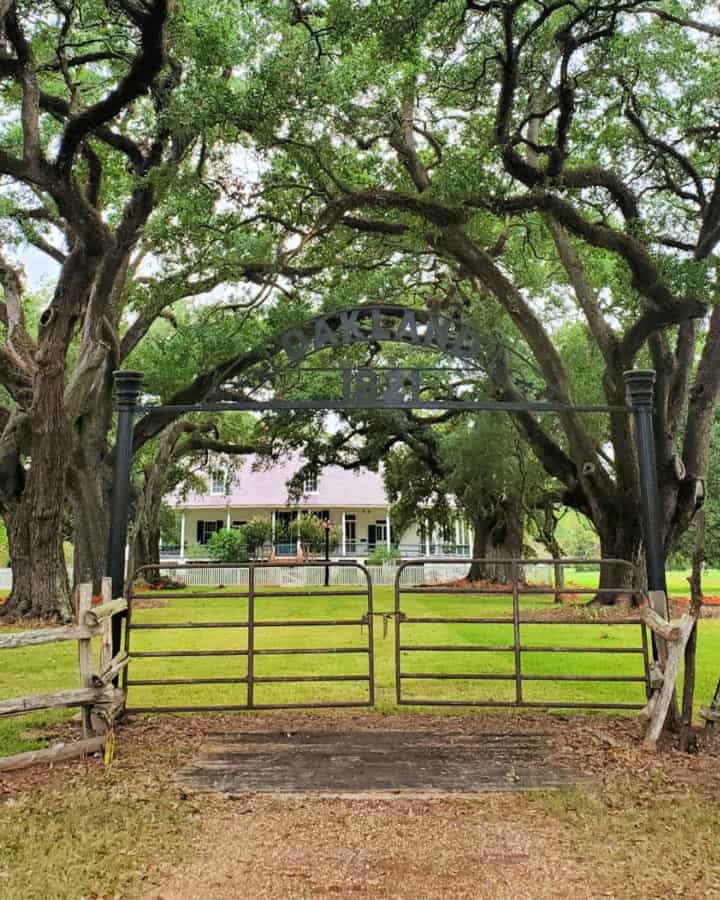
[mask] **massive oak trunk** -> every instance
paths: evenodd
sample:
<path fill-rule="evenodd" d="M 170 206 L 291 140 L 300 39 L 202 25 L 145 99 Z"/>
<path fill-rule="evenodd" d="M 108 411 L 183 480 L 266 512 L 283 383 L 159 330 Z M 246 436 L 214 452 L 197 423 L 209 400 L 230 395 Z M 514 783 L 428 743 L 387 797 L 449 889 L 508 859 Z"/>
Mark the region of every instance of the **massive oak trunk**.
<path fill-rule="evenodd" d="M 158 523 L 155 527 L 147 523 L 144 527 L 135 529 L 134 539 L 132 544 L 130 558 L 130 571 L 132 575 L 143 567 L 152 566 L 159 567 L 160 561 L 160 544 L 161 530 Z M 147 571 L 143 575 L 143 580 L 150 582 L 156 580 L 159 576 L 159 568 Z"/>
<path fill-rule="evenodd" d="M 69 476 L 68 488 L 72 499 L 74 556 L 73 561 L 73 574 L 75 583 L 92 582 L 98 594 L 102 578 L 106 573 L 106 560 L 108 541 L 113 472 L 112 463 L 108 451 L 108 437 L 111 429 L 113 402 L 111 366 L 106 365 L 97 380 L 88 404 L 88 412 L 79 419 L 75 428 L 75 450 Z"/>
<path fill-rule="evenodd" d="M 0 609 L 3 616 L 11 620 L 22 618 L 65 621 L 73 619 L 69 584 L 62 543 L 62 532 L 34 517 L 32 500 L 29 496 L 18 503 L 5 517 L 7 528 L 13 579 L 12 591 L 7 601 Z"/>
<path fill-rule="evenodd" d="M 472 563 L 467 578 L 472 581 L 487 581 L 497 583 L 508 583 L 512 581 L 512 564 L 507 560 L 523 558 L 523 546 L 524 518 L 520 504 L 512 501 L 503 501 L 498 507 L 497 512 L 490 516 L 479 515 L 474 523 L 473 559 L 482 561 Z M 522 577 L 522 571 L 519 567 L 518 577 Z"/>
<path fill-rule="evenodd" d="M 64 386 L 64 368 L 54 367 L 38 377 L 39 384 L 30 414 L 31 444 L 30 463 L 21 492 L 5 509 L 13 579 L 12 592 L 2 611 L 5 617 L 68 621 L 73 617 L 70 590 L 62 544 L 65 487 L 71 436 L 62 414 L 62 402 Z"/>
<path fill-rule="evenodd" d="M 619 513 L 615 524 L 600 530 L 601 557 L 604 561 L 600 568 L 599 588 L 611 593 L 599 593 L 592 602 L 609 606 L 620 600 L 627 600 L 633 590 L 644 583 L 644 574 L 638 565 L 640 561 L 641 541 L 640 527 L 637 521 L 624 521 Z"/>
<path fill-rule="evenodd" d="M 88 472 L 80 470 L 73 472 L 72 485 L 70 489 L 73 511 L 73 576 L 75 583 L 92 582 L 94 586 L 94 592 L 99 593 L 102 578 L 106 571 L 106 562 L 109 522 L 109 499 L 103 487 L 102 472 Z"/>

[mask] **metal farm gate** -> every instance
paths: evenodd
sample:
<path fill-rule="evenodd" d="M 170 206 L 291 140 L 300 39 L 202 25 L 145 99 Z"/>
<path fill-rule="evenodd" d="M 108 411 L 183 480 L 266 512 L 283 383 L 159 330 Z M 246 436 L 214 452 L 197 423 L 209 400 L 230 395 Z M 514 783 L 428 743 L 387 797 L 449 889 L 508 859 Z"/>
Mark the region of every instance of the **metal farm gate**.
<path fill-rule="evenodd" d="M 546 603 L 538 609 L 531 599 L 555 594 L 553 587 L 523 581 L 524 567 L 555 562 L 532 560 L 474 560 L 480 563 L 509 564 L 512 582 L 504 585 L 469 585 L 463 580 L 437 584 L 438 566 L 446 565 L 450 574 L 457 560 L 410 560 L 397 565 L 393 609 L 374 611 L 372 580 L 366 566 L 353 562 L 284 563 L 280 586 L 271 585 L 277 566 L 267 562 L 228 564 L 163 564 L 141 570 L 202 579 L 216 585 L 205 590 L 132 591 L 125 639 L 130 662 L 124 676 L 130 712 L 174 712 L 347 707 L 373 707 L 375 699 L 373 618 L 383 617 L 383 639 L 389 619 L 394 619 L 394 680 L 397 705 L 432 706 L 572 708 L 642 710 L 650 693 L 650 658 L 646 628 L 640 616 L 582 608 L 573 615 L 565 606 Z M 315 587 L 313 569 L 343 570 L 358 587 Z M 618 591 L 569 586 L 562 593 L 580 597 Z M 139 622 L 131 613 L 140 605 L 149 605 Z M 578 683 L 594 683 L 592 694 L 578 691 Z M 633 687 L 620 698 L 616 694 L 620 684 Z M 215 634 L 212 646 L 204 645 L 203 635 Z M 181 601 L 168 611 L 164 600 Z M 587 659 L 600 660 L 605 664 L 588 666 Z M 633 568 L 628 562 L 604 561 Z M 562 560 L 565 567 L 582 561 Z M 295 574 L 295 587 L 287 582 Z"/>
<path fill-rule="evenodd" d="M 583 610 L 573 617 L 561 606 L 544 610 L 522 609 L 522 597 L 554 594 L 552 586 L 524 584 L 521 575 L 524 565 L 530 566 L 555 560 L 473 560 L 480 563 L 511 565 L 511 583 L 507 585 L 446 585 L 408 584 L 403 575 L 408 568 L 430 560 L 407 561 L 399 565 L 395 580 L 395 683 L 397 705 L 614 709 L 641 710 L 650 695 L 650 666 L 646 626 L 640 616 L 607 616 Z M 547 684 L 570 684 L 581 682 L 598 683 L 597 695 L 590 701 L 548 693 Z M 636 702 L 617 702 L 610 684 L 636 684 Z M 603 674 L 588 674 L 581 663 L 591 654 L 602 654 L 608 661 Z M 561 593 L 576 596 L 618 593 L 618 589 L 601 589 L 570 586 Z M 553 670 L 552 666 L 559 654 L 565 660 L 581 660 L 570 672 Z M 561 565 L 600 565 L 598 560 L 562 560 Z M 603 562 L 635 569 L 629 562 L 607 559 Z M 580 636 L 587 631 L 601 639 L 588 643 Z M 442 684 L 442 695 L 432 693 L 431 687 Z M 478 684 L 492 685 L 492 690 L 477 691 Z M 442 635 L 444 642 L 429 640 L 428 635 Z M 553 629 L 553 643 L 547 642 L 547 628 Z M 494 615 L 487 612 L 488 606 L 494 607 Z M 639 599 L 640 591 L 631 591 Z"/>
<path fill-rule="evenodd" d="M 263 591 L 258 574 L 274 566 L 268 562 L 219 564 L 173 564 L 145 567 L 135 576 L 141 578 L 151 571 L 181 575 L 183 571 L 208 570 L 216 580 L 219 573 L 240 571 L 245 577 L 228 579 L 240 589 L 226 590 L 222 584 L 202 592 L 172 589 L 159 595 L 157 590 L 130 591 L 125 643 L 131 661 L 125 671 L 123 687 L 128 691 L 128 712 L 182 712 L 341 707 L 371 707 L 374 703 L 373 604 L 371 579 L 365 567 L 354 562 L 296 563 L 298 570 L 309 567 L 353 568 L 362 587 L 294 590 L 285 587 Z M 164 600 L 188 601 L 192 609 L 167 621 Z M 274 702 L 273 687 L 293 685 L 299 696 L 292 702 Z M 223 648 L 203 646 L 202 634 L 208 630 L 223 629 Z M 337 673 L 334 662 L 339 656 L 359 661 L 351 672 Z M 183 702 L 157 702 L 158 687 L 164 696 L 175 691 Z M 142 621 L 134 621 L 132 609 L 149 604 Z M 327 646 L 328 627 L 336 634 L 335 646 Z M 136 695 L 151 688 L 149 700 L 137 702 Z M 317 692 L 324 684 L 325 696 L 318 699 Z M 279 618 L 278 607 L 287 613 Z M 309 695 L 302 690 L 312 685 Z M 186 696 L 194 693 L 193 703 Z"/>

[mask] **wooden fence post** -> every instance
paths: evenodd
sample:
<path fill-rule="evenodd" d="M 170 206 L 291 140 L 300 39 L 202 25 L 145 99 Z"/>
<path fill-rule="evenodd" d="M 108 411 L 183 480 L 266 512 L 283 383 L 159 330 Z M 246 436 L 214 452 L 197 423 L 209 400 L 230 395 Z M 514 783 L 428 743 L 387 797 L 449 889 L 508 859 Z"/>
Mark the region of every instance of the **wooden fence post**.
<path fill-rule="evenodd" d="M 698 618 L 690 614 L 684 614 L 679 622 L 677 639 L 669 645 L 663 670 L 663 684 L 651 708 L 650 720 L 642 746 L 648 749 L 655 749 L 657 741 L 661 733 L 673 701 L 676 697 L 675 687 L 686 645 Z"/>
<path fill-rule="evenodd" d="M 82 688 L 93 688 L 92 667 L 92 645 L 89 637 L 78 640 L 79 665 L 81 684 Z M 92 609 L 92 584 L 88 583 L 79 584 L 78 595 L 78 626 L 84 625 L 85 613 Z M 82 705 L 82 717 L 83 737 L 87 739 L 92 735 L 92 730 L 89 705 Z"/>
<path fill-rule="evenodd" d="M 101 646 L 99 664 L 99 672 L 105 670 L 112 658 L 112 615 L 102 620 Z M 103 604 L 112 602 L 112 578 L 108 576 L 102 578 L 102 600 Z"/>
<path fill-rule="evenodd" d="M 670 611 L 668 598 L 665 590 L 649 590 L 648 595 L 649 607 L 663 619 L 670 622 Z M 667 715 L 668 719 L 667 726 L 673 730 L 679 728 L 680 716 L 676 692 L 674 688 L 667 709 Z M 658 661 L 664 671 L 667 667 L 669 650 L 672 643 L 662 636 L 656 634 L 655 646 L 657 650 Z"/>

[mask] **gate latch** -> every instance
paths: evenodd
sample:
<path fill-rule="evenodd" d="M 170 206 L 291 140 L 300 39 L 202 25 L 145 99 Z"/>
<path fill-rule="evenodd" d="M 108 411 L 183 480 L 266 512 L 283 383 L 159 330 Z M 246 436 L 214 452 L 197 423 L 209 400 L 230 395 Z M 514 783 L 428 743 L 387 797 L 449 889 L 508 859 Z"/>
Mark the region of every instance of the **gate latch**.
<path fill-rule="evenodd" d="M 406 618 L 406 614 L 401 611 L 375 611 L 371 614 L 375 617 L 382 617 L 383 623 L 383 639 L 387 638 L 388 630 L 388 621 L 396 617 L 399 620 Z M 364 617 L 364 622 L 367 623 L 369 614 L 367 612 Z M 362 632 L 362 624 L 361 626 L 361 634 Z"/>

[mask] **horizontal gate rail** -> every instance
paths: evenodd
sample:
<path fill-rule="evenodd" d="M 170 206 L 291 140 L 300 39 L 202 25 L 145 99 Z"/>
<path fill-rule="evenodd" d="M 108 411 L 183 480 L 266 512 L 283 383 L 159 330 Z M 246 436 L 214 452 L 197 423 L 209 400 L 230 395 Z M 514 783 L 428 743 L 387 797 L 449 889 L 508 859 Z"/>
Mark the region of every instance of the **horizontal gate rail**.
<path fill-rule="evenodd" d="M 344 681 L 363 682 L 371 680 L 369 675 L 314 675 L 310 676 L 255 676 L 254 683 L 280 683 L 299 682 L 303 683 L 322 682 L 335 682 Z"/>
<path fill-rule="evenodd" d="M 289 620 L 280 622 L 278 621 L 255 621 L 255 627 L 269 627 L 320 626 L 363 626 L 367 624 L 367 617 L 362 618 L 338 620 Z"/>
<path fill-rule="evenodd" d="M 398 566 L 395 579 L 395 646 L 396 700 L 398 705 L 557 708 L 637 710 L 644 708 L 645 703 L 558 701 L 537 701 L 525 699 L 522 686 L 528 682 L 644 684 L 646 697 L 650 695 L 650 673 L 646 627 L 641 617 L 624 616 L 613 619 L 575 619 L 568 617 L 544 618 L 535 614 L 521 615 L 520 597 L 562 593 L 568 596 L 623 594 L 640 599 L 642 595 L 638 589 L 532 586 L 521 583 L 520 574 L 523 565 L 556 565 L 558 560 L 486 559 L 467 560 L 466 564 L 510 565 L 511 584 L 490 586 L 416 585 L 403 584 L 403 574 L 412 566 L 421 568 L 428 563 L 437 565 L 452 561 L 434 558 L 405 561 Z M 523 654 L 616 654 L 643 657 L 643 675 L 602 675 L 553 673 L 531 674 L 523 672 Z M 550 646 L 522 642 L 522 628 L 529 625 L 558 626 L 601 625 L 606 629 L 616 626 L 637 626 L 641 638 L 636 646 L 614 647 L 591 645 Z M 512 616 L 469 616 L 409 615 L 402 607 L 402 596 L 411 595 L 474 596 L 485 597 L 501 595 L 511 600 Z M 403 654 L 514 653 L 514 672 L 405 672 L 402 666 Z M 513 625 L 513 642 L 498 644 L 417 644 L 403 641 L 403 627 L 425 625 Z M 406 697 L 402 687 L 412 681 L 440 681 L 515 682 L 515 699 L 433 699 L 425 697 Z M 618 567 L 627 567 L 634 579 L 635 567 L 624 560 L 588 560 L 570 559 L 559 561 L 562 566 L 611 564 Z"/>
<path fill-rule="evenodd" d="M 367 595 L 367 590 L 344 590 L 319 592 L 297 591 L 280 591 L 278 594 L 284 598 L 313 598 L 317 599 L 328 596 L 363 596 Z M 255 598 L 277 598 L 278 592 L 254 592 Z M 315 565 L 324 567 L 326 563 L 301 563 L 302 566 L 311 566 Z M 329 565 L 339 565 L 342 563 L 331 563 Z M 359 563 L 357 568 L 364 568 Z M 343 562 L 342 565 L 348 565 Z"/>
<path fill-rule="evenodd" d="M 367 648 L 283 648 L 279 649 L 273 648 L 274 649 L 254 650 L 253 655 L 257 656 L 264 655 L 302 655 L 325 654 L 364 654 L 368 653 Z"/>
<path fill-rule="evenodd" d="M 164 623 L 160 624 L 152 623 L 137 623 L 133 624 L 133 630 L 153 630 L 176 629 L 225 628 L 248 628 L 248 621 L 242 622 L 202 622 L 180 623 Z"/>
<path fill-rule="evenodd" d="M 161 595 L 163 599 L 187 600 L 202 599 L 247 600 L 247 619 L 234 621 L 148 622 L 135 622 L 132 613 L 133 601 L 159 597 L 157 591 L 131 592 L 126 633 L 126 647 L 130 660 L 147 659 L 209 657 L 246 657 L 248 674 L 224 677 L 132 678 L 127 667 L 124 677 L 124 688 L 193 685 L 247 685 L 246 703 L 148 706 L 129 706 L 128 712 L 172 712 L 351 707 L 368 707 L 374 704 L 374 668 L 372 585 L 368 569 L 358 562 L 344 561 L 337 562 L 315 561 L 300 563 L 283 562 L 283 569 L 338 568 L 358 570 L 366 586 L 362 589 L 356 588 L 292 590 L 283 588 L 273 591 L 255 589 L 257 574 L 276 565 L 268 561 L 250 561 L 236 564 L 163 563 L 142 568 L 135 578 L 151 572 L 159 573 L 207 570 L 215 577 L 219 571 L 245 569 L 247 578 L 247 590 L 231 591 L 186 592 L 170 591 Z M 151 632 L 196 629 L 235 629 L 246 633 L 247 648 L 209 650 L 205 649 L 135 650 L 131 648 L 131 633 L 136 632 Z M 257 648 L 256 641 L 257 629 L 298 628 L 324 628 L 333 626 L 367 627 L 367 641 L 360 647 L 285 647 Z M 255 660 L 260 657 L 331 656 L 337 655 L 364 655 L 368 660 L 366 673 L 326 675 L 255 675 Z M 362 615 L 349 618 L 271 619 L 256 617 L 256 600 L 304 599 L 316 606 L 317 602 L 338 597 L 364 597 L 368 603 Z M 256 685 L 312 683 L 355 683 L 367 686 L 366 699 L 291 703 L 259 703 L 255 695 Z"/>
<path fill-rule="evenodd" d="M 223 684 L 248 683 L 247 677 L 224 677 L 222 678 L 202 678 L 190 679 L 186 678 L 172 679 L 128 679 L 127 686 L 174 685 L 203 684 Z"/>
<path fill-rule="evenodd" d="M 142 658 L 186 657 L 200 656 L 204 657 L 211 656 L 247 656 L 249 652 L 243 648 L 238 650 L 184 650 L 162 651 L 150 651 L 134 652 L 129 654 L 131 659 Z"/>

